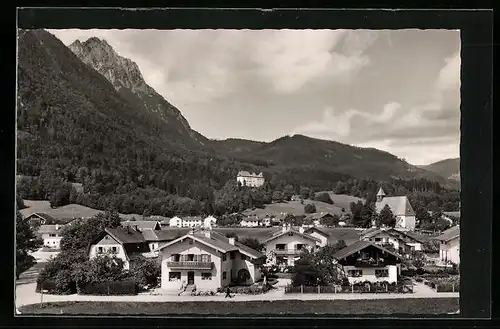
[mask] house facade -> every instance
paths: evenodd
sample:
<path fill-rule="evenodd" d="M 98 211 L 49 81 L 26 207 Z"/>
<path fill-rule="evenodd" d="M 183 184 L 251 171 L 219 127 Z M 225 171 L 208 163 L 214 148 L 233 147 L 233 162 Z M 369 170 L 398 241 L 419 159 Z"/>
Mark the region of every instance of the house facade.
<path fill-rule="evenodd" d="M 275 255 L 273 265 L 293 266 L 296 260 L 300 259 L 305 250 L 313 251 L 317 250 L 321 245 L 322 241 L 318 238 L 304 232 L 304 229 L 301 227 L 297 229 L 285 225 L 278 231 L 277 231 L 270 237 L 264 241 L 266 253 L 272 251 Z"/>
<path fill-rule="evenodd" d="M 47 248 L 56 249 L 60 249 L 60 242 L 62 238 L 61 230 L 64 226 L 57 224 L 53 225 L 40 225 L 36 231 L 37 235 L 43 239 L 43 246 Z"/>
<path fill-rule="evenodd" d="M 206 228 L 210 228 L 214 226 L 216 226 L 217 220 L 217 218 L 211 215 L 205 218 L 204 218 L 203 222 L 203 226 Z"/>
<path fill-rule="evenodd" d="M 169 227 L 183 227 L 182 224 L 182 219 L 180 217 L 176 216 L 175 216 L 169 219 Z"/>
<path fill-rule="evenodd" d="M 453 263 L 459 265 L 460 263 L 460 227 L 457 225 L 443 232 L 440 236 L 435 238 L 440 242 L 440 260 L 445 264 Z"/>
<path fill-rule="evenodd" d="M 262 226 L 263 222 L 261 219 L 256 216 L 249 216 L 245 218 L 240 222 L 240 226 L 245 227 L 255 227 Z"/>
<path fill-rule="evenodd" d="M 383 189 L 381 187 L 377 194 L 377 200 L 375 204 L 375 209 L 378 214 L 386 205 L 388 205 L 396 218 L 396 228 L 407 230 L 414 230 L 416 223 L 416 217 L 415 212 L 406 196 L 401 196 L 387 197 Z"/>
<path fill-rule="evenodd" d="M 214 291 L 221 287 L 227 287 L 231 282 L 250 283 L 258 281 L 261 277 L 260 266 L 264 260 L 264 255 L 238 242 L 233 238 L 228 238 L 211 230 L 200 229 L 194 230 L 183 236 L 159 247 L 158 249 L 161 259 L 161 288 L 170 291 L 178 291 L 183 283 L 191 286 L 195 285 L 198 291 Z"/>
<path fill-rule="evenodd" d="M 350 284 L 367 281 L 374 282 L 383 282 L 396 283 L 401 270 L 401 256 L 369 241 L 360 240 L 338 251 L 333 256 L 342 267 L 344 273 L 348 279 Z"/>
<path fill-rule="evenodd" d="M 237 176 L 237 182 L 241 184 L 242 186 L 257 187 L 264 185 L 265 181 L 265 179 L 262 172 L 258 174 L 247 172 L 249 171 L 240 171 Z"/>
<path fill-rule="evenodd" d="M 155 254 L 151 251 L 148 243 L 141 232 L 134 229 L 129 227 L 123 228 L 119 227 L 114 229 L 106 228 L 99 238 L 89 247 L 89 259 L 105 255 L 112 255 L 123 260 L 125 270 L 129 270 L 133 264 L 133 260 L 139 257 L 154 258 Z"/>
<path fill-rule="evenodd" d="M 360 235 L 360 240 L 369 241 L 373 243 L 389 249 L 393 248 L 396 252 L 402 255 L 411 255 L 413 251 L 418 251 L 422 249 L 421 242 L 403 232 L 390 228 L 373 228 L 363 231 Z"/>
<path fill-rule="evenodd" d="M 308 229 L 303 232 L 320 240 L 320 244 L 318 244 L 322 247 L 327 245 L 328 243 L 329 234 L 328 234 L 321 230 L 316 227 L 312 227 Z"/>

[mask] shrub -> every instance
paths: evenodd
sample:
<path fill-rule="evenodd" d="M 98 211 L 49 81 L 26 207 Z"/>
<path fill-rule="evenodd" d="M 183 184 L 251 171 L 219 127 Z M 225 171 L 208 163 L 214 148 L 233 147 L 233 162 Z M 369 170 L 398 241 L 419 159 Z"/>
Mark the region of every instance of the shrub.
<path fill-rule="evenodd" d="M 159 285 L 159 278 L 161 274 L 161 264 L 157 260 L 153 259 L 149 259 L 139 258 L 133 262 L 133 266 L 129 272 L 127 276 L 129 278 L 136 282 L 139 286 L 144 287 L 146 286 L 155 287 Z"/>
<path fill-rule="evenodd" d="M 86 283 L 79 287 L 79 293 L 85 295 L 138 295 L 138 287 L 136 282 L 132 280 L 123 280 L 121 281 L 113 281 L 94 283 Z"/>
<path fill-rule="evenodd" d="M 55 282 L 51 280 L 47 279 L 48 280 L 39 280 L 37 279 L 36 289 L 34 290 L 38 293 L 42 293 L 41 292 L 43 286 L 43 290 L 47 291 L 47 293 L 52 294 L 56 294 L 57 292 L 57 286 Z"/>

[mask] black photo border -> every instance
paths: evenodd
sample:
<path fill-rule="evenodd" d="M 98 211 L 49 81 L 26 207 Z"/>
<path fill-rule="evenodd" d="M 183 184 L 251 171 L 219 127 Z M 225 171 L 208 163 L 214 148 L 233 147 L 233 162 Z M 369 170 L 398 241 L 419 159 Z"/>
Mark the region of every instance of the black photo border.
<path fill-rule="evenodd" d="M 467 219 L 461 222 L 461 257 L 460 314 L 447 321 L 454 322 L 459 319 L 463 322 L 477 325 L 479 319 L 490 319 L 492 308 L 492 194 L 493 148 L 492 144 L 493 56 L 493 12 L 489 10 L 423 10 L 401 9 L 396 10 L 368 9 L 329 10 L 325 9 L 279 9 L 269 10 L 249 9 L 155 8 L 145 9 L 91 8 L 17 8 L 17 27 L 23 29 L 111 28 L 164 29 L 338 29 L 403 29 L 407 28 L 430 29 L 459 29 L 461 34 L 461 190 L 461 217 Z M 11 325 L 27 327 L 33 324 L 50 327 L 58 327 L 110 325 L 122 327 L 163 326 L 206 326 L 212 321 L 205 317 L 171 317 L 165 318 L 121 316 L 117 318 L 111 317 L 16 317 L 12 314 Z M 307 326 L 352 325 L 352 321 L 356 321 L 356 326 L 387 326 L 406 327 L 410 325 L 409 319 L 350 319 L 322 316 L 313 318 L 309 316 L 299 317 L 276 316 L 246 317 L 235 315 L 235 317 L 218 317 L 216 327 L 229 326 Z M 13 213 L 15 164 L 15 110 L 2 112 L 2 167 L 4 174 L 2 189 L 2 208 L 5 214 Z M 427 326 L 444 325 L 441 318 L 422 316 L 421 320 Z M 5 270 L 2 275 L 8 278 L 4 293 L 14 297 L 12 278 Z M 8 242 L 3 250 L 15 252 L 12 240 L 3 240 Z M 14 232 L 13 222 L 6 221 L 5 232 Z"/>

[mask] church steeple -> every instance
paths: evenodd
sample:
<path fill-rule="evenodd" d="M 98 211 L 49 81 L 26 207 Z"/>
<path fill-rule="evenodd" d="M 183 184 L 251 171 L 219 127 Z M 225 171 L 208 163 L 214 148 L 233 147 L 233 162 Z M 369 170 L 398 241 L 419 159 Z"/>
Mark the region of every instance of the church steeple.
<path fill-rule="evenodd" d="M 377 202 L 381 202 L 386 195 L 382 187 L 381 186 L 376 196 L 377 198 Z"/>

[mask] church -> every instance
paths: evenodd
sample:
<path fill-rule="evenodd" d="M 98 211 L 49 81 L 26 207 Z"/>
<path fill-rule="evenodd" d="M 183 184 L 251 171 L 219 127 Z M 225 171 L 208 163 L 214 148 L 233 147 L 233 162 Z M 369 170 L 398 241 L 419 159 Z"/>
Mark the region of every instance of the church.
<path fill-rule="evenodd" d="M 375 204 L 376 212 L 379 213 L 387 205 L 388 205 L 396 218 L 396 224 L 395 228 L 414 231 L 416 223 L 416 219 L 415 212 L 406 196 L 398 196 L 388 197 L 381 186 L 376 196 L 377 200 Z"/>

